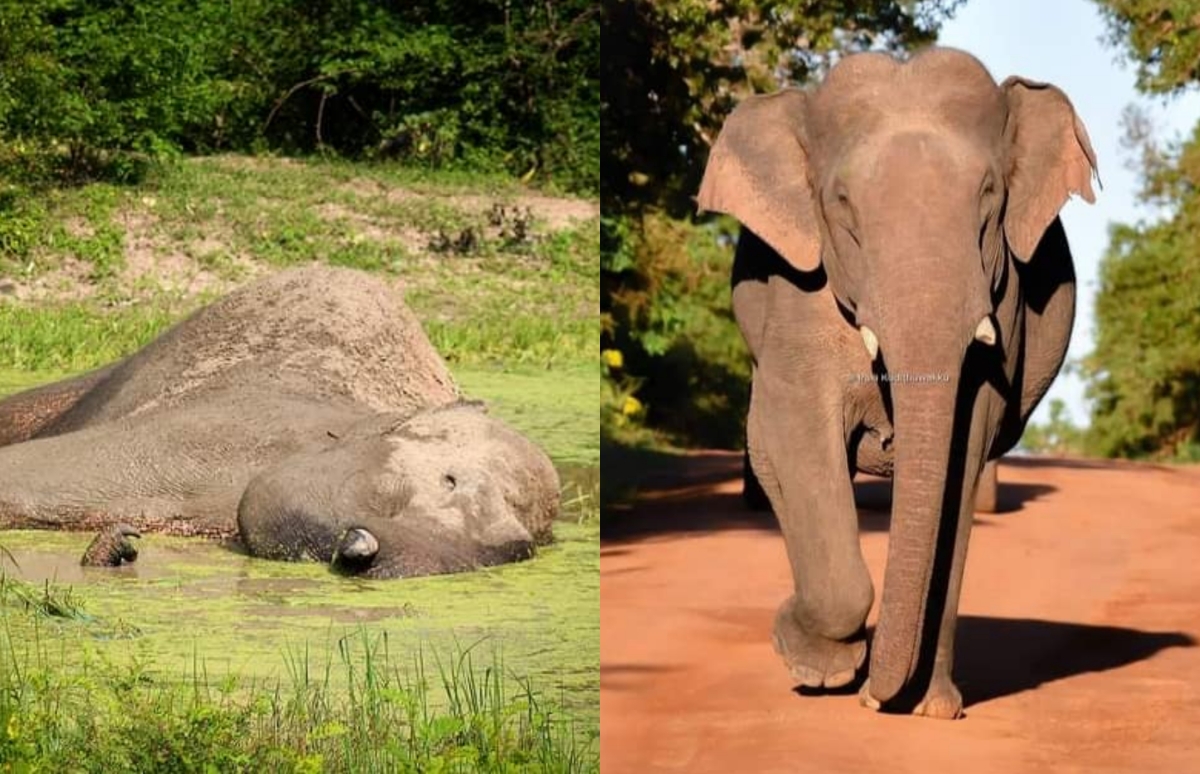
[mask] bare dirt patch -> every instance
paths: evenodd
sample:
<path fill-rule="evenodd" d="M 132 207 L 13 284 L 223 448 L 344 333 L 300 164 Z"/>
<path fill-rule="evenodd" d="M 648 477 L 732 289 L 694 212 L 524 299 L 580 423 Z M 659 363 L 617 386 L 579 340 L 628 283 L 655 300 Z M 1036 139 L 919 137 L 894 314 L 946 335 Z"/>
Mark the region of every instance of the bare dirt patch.
<path fill-rule="evenodd" d="M 151 213 L 127 210 L 117 214 L 117 221 L 124 231 L 124 265 L 120 273 L 120 282 L 123 289 L 128 290 L 143 287 L 177 293 L 192 297 L 207 293 L 224 293 L 258 272 L 253 262 L 230 251 L 229 245 L 215 234 L 208 235 L 185 246 L 164 236 L 158 227 L 158 218 Z M 201 258 L 221 253 L 235 269 L 219 273 L 203 266 Z"/>
<path fill-rule="evenodd" d="M 561 230 L 598 217 L 600 213 L 598 202 L 566 197 L 554 197 L 533 193 L 516 195 L 499 194 L 493 196 L 473 194 L 434 194 L 386 186 L 374 179 L 358 178 L 343 185 L 338 189 L 363 197 L 383 197 L 391 203 L 406 203 L 423 200 L 435 200 L 467 214 L 480 215 L 485 213 L 496 203 L 531 211 L 535 219 L 554 231 Z"/>
<path fill-rule="evenodd" d="M 54 267 L 28 278 L 19 277 L 0 278 L 0 299 L 9 298 L 19 302 L 76 301 L 92 297 L 97 289 L 88 278 L 93 268 L 88 264 L 68 256 L 58 261 Z"/>

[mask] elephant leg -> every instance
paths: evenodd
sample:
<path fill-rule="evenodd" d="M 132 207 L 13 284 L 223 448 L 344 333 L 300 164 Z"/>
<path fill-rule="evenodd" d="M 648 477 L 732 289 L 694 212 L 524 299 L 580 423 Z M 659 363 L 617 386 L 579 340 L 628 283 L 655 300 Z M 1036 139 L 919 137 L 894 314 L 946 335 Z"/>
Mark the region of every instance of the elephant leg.
<path fill-rule="evenodd" d="M 985 464 L 978 483 L 975 500 L 975 511 L 985 513 L 995 513 L 997 509 L 998 485 L 998 460 L 991 460 Z"/>
<path fill-rule="evenodd" d="M 757 511 L 769 510 L 770 502 L 762 485 L 755 474 L 751 463 L 749 449 L 744 452 L 743 467 L 743 501 L 747 508 Z"/>
<path fill-rule="evenodd" d="M 831 414 L 784 397 L 796 388 L 779 384 L 773 392 L 768 379 L 754 388 L 748 430 L 751 464 L 770 501 L 782 529 L 793 574 L 794 592 L 780 607 L 775 619 L 774 644 L 794 679 L 804 686 L 833 688 L 852 683 L 866 656 L 865 621 L 873 600 L 873 589 L 859 543 L 857 517 L 841 422 L 830 422 Z"/>

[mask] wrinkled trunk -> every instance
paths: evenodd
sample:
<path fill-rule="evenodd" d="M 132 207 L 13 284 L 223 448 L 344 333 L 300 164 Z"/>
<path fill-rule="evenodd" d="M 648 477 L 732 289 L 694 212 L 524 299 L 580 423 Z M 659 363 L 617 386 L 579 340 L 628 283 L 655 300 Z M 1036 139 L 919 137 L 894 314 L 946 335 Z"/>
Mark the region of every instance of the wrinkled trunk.
<path fill-rule="evenodd" d="M 895 437 L 894 493 L 888 555 L 879 620 L 874 639 L 870 670 L 872 695 L 882 702 L 894 698 L 915 674 L 924 639 L 935 632 L 941 610 L 930 610 L 931 589 L 942 521 L 958 516 L 947 511 L 948 455 L 952 446 L 958 374 L 951 372 L 952 383 L 897 383 L 892 385 Z"/>

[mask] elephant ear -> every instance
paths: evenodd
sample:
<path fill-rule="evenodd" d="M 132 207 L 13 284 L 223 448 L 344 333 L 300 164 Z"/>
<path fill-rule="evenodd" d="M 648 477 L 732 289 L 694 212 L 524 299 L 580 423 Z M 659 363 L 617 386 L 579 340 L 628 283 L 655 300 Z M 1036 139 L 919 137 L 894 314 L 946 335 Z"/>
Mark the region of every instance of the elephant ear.
<path fill-rule="evenodd" d="M 804 91 L 788 89 L 770 95 L 752 96 L 740 103 L 726 121 L 710 154 L 698 197 L 699 210 L 731 214 L 800 271 L 811 271 L 819 265 L 821 241 L 814 198 L 811 192 L 807 154 L 801 142 L 807 97 Z"/>
<path fill-rule="evenodd" d="M 1002 85 L 1010 109 L 1006 132 L 1010 149 L 1010 162 L 1005 230 L 1009 247 L 1020 261 L 1029 261 L 1043 235 L 1072 193 L 1077 193 L 1090 204 L 1096 200 L 1090 181 L 1096 172 L 1096 160 L 1086 130 L 1065 94 L 1056 87 L 1011 76 Z"/>

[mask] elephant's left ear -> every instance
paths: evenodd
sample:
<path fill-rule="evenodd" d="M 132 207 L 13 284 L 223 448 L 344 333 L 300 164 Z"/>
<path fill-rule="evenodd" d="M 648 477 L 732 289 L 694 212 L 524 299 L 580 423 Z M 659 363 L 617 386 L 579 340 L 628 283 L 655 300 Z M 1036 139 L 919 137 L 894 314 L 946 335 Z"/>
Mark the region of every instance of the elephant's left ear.
<path fill-rule="evenodd" d="M 1096 172 L 1096 159 L 1085 128 L 1065 94 L 1054 86 L 1011 76 L 1001 84 L 1007 99 L 1009 111 L 1006 134 L 1010 149 L 1007 211 L 1005 217 L 1005 231 L 1010 248 L 1019 260 L 1028 261 L 1033 254 L 1042 236 L 1072 193 L 1076 193 L 1090 203 L 1096 201 L 1091 182 Z"/>

